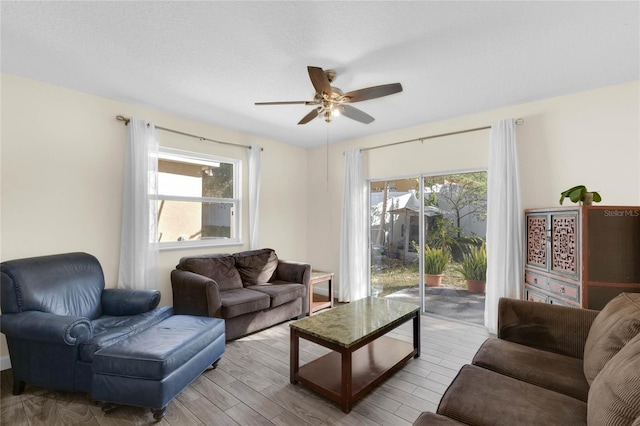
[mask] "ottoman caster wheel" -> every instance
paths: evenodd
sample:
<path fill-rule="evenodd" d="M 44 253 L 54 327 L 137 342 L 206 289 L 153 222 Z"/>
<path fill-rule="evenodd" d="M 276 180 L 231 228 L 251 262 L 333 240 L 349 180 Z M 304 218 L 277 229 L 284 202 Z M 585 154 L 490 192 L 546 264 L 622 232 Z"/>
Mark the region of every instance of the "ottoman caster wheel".
<path fill-rule="evenodd" d="M 160 409 L 152 409 L 153 417 L 156 423 L 162 420 L 162 418 L 164 418 L 166 414 L 167 407 L 166 406 Z"/>
<path fill-rule="evenodd" d="M 107 414 L 110 413 L 115 410 L 118 406 L 117 404 L 111 403 L 102 403 L 102 411 Z"/>
<path fill-rule="evenodd" d="M 21 380 L 17 379 L 14 378 L 14 380 L 12 392 L 13 395 L 19 395 L 23 393 L 25 389 L 26 382 Z"/>

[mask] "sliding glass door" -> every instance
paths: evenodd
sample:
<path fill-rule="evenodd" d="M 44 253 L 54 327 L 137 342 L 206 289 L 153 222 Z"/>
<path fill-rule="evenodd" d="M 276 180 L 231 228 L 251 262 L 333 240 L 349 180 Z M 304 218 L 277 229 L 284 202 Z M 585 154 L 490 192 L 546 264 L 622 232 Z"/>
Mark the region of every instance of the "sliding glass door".
<path fill-rule="evenodd" d="M 485 243 L 486 235 L 486 171 L 469 172 L 434 176 L 424 175 L 408 178 L 369 181 L 370 216 L 370 278 L 372 295 L 419 304 L 423 311 L 479 324 L 483 324 L 484 302 L 484 290 L 469 289 L 466 278 L 482 281 L 486 265 Z"/>
<path fill-rule="evenodd" d="M 377 181 L 371 181 L 369 186 L 370 194 L 370 243 L 371 275 L 371 294 L 392 299 L 420 301 L 420 268 L 418 256 L 421 227 L 419 219 L 421 202 L 418 197 L 420 186 L 420 180 L 418 176 L 411 178 Z"/>

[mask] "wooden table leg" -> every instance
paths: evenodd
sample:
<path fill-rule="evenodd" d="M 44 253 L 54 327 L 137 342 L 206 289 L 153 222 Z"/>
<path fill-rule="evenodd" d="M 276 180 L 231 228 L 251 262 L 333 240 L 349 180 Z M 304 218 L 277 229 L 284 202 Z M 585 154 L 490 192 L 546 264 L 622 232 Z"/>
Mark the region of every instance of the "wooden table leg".
<path fill-rule="evenodd" d="M 345 350 L 341 352 L 342 358 L 341 374 L 342 378 L 342 392 L 341 398 L 342 402 L 341 404 L 343 413 L 350 413 L 352 406 L 352 354 L 350 350 Z"/>
<path fill-rule="evenodd" d="M 297 384 L 296 376 L 299 370 L 299 337 L 297 331 L 291 328 L 290 335 L 290 383 Z"/>
<path fill-rule="evenodd" d="M 414 349 L 416 349 L 416 354 L 414 358 L 420 357 L 421 344 L 420 339 L 420 322 L 421 316 L 419 310 L 413 320 L 413 341 Z"/>

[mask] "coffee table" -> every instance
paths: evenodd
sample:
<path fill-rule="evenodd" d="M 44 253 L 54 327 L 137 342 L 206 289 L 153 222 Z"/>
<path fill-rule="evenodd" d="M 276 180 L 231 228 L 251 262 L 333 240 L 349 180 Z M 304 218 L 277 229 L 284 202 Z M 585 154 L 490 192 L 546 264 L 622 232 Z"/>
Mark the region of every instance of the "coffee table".
<path fill-rule="evenodd" d="M 293 385 L 299 382 L 319 393 L 340 404 L 343 412 L 349 413 L 355 401 L 396 372 L 411 358 L 420 356 L 420 308 L 416 305 L 373 297 L 367 297 L 290 323 L 290 381 Z M 316 343 L 333 351 L 304 365 L 299 365 L 299 338 Z M 409 321 L 413 319 L 413 342 L 410 343 L 386 336 L 388 332 Z"/>

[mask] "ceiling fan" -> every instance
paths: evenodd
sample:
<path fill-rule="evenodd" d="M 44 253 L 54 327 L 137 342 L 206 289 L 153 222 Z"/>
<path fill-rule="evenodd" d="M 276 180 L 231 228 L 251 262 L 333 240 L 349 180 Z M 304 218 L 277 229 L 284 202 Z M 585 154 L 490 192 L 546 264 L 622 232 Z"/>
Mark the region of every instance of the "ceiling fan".
<path fill-rule="evenodd" d="M 299 125 L 308 123 L 314 118 L 323 116 L 326 122 L 330 122 L 333 115 L 342 115 L 365 124 L 371 123 L 375 118 L 348 104 L 378 98 L 403 91 L 400 83 L 395 83 L 370 87 L 345 93 L 339 89 L 330 85 L 336 77 L 335 71 L 325 70 L 319 67 L 307 66 L 309 77 L 316 91 L 312 101 L 255 102 L 255 105 L 286 105 L 295 104 L 312 105 L 316 107 L 299 121 Z"/>

